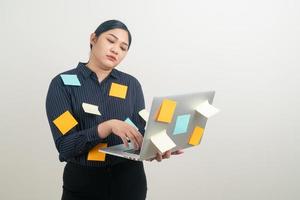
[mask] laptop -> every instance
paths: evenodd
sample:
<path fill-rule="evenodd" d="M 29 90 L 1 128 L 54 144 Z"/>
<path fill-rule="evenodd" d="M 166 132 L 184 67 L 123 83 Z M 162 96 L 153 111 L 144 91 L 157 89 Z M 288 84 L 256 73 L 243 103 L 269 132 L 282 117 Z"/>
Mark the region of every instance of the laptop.
<path fill-rule="evenodd" d="M 215 94 L 215 91 L 204 91 L 206 92 L 201 92 L 185 94 L 168 96 L 158 97 L 154 97 L 152 103 L 151 108 L 147 122 L 145 130 L 143 142 L 141 148 L 138 150 L 134 149 L 133 144 L 129 142 L 129 146 L 127 147 L 123 144 L 116 145 L 101 149 L 98 151 L 108 154 L 121 157 L 132 160 L 139 161 L 147 160 L 156 157 L 157 152 L 159 152 L 158 148 L 152 143 L 151 138 L 154 135 L 162 131 L 166 130 L 167 135 L 169 136 L 176 145 L 176 146 L 171 149 L 172 152 L 181 149 L 185 149 L 195 146 L 188 143 L 189 139 L 195 127 L 197 126 L 201 127 L 205 130 L 207 118 L 196 111 L 196 107 L 203 102 L 207 101 L 212 105 Z M 158 111 L 162 103 L 166 99 L 176 101 L 176 107 L 174 111 L 172 119 L 170 123 L 166 123 L 158 122 L 156 119 Z M 174 134 L 174 130 L 176 123 L 176 118 L 181 115 L 189 115 L 189 119 L 187 128 L 185 133 L 178 134 Z"/>

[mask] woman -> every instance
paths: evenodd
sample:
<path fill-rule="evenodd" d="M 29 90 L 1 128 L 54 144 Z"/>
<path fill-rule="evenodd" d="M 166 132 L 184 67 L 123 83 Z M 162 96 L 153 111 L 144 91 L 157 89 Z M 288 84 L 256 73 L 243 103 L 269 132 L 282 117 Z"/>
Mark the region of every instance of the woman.
<path fill-rule="evenodd" d="M 147 184 L 143 163 L 108 155 L 98 152 L 99 148 L 123 143 L 128 146 L 128 139 L 133 143 L 136 149 L 140 148 L 142 143 L 145 125 L 145 121 L 137 113 L 145 108 L 144 98 L 141 86 L 137 79 L 130 75 L 115 69 L 115 67 L 125 58 L 131 43 L 131 35 L 125 24 L 117 20 L 110 20 L 102 23 L 90 37 L 90 45 L 91 51 L 88 63 L 79 63 L 77 67 L 54 77 L 50 84 L 46 101 L 46 107 L 47 115 L 56 147 L 59 153 L 60 162 L 67 162 L 63 176 L 63 200 L 72 199 L 120 199 L 141 200 L 146 198 Z M 169 158 L 172 152 L 168 151 L 162 155 L 157 153 L 156 161 L 160 161 L 164 158 Z M 130 121 L 137 126 L 138 130 L 124 120 Z M 173 154 L 181 154 L 180 150 Z"/>

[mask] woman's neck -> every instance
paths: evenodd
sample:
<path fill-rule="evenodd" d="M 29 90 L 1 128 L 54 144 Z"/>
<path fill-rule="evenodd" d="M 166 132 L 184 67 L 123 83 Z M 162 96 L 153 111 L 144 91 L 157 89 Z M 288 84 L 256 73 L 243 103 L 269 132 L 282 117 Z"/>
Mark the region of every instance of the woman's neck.
<path fill-rule="evenodd" d="M 103 80 L 109 75 L 112 70 L 113 69 L 106 69 L 100 65 L 92 61 L 94 60 L 90 59 L 86 65 L 86 66 L 94 72 L 95 72 L 99 81 L 99 82 Z"/>

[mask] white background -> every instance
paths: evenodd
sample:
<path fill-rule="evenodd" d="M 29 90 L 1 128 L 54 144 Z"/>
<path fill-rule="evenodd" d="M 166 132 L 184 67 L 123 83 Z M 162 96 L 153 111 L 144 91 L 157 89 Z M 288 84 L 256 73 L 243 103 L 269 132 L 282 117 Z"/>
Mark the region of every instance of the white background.
<path fill-rule="evenodd" d="M 79 61 L 87 61 L 89 53 L 89 37 L 99 24 L 108 19 L 119 19 L 127 25 L 134 37 L 127 58 L 116 68 L 136 76 L 142 84 L 148 110 L 153 96 L 167 95 L 216 89 L 214 105 L 221 109 L 221 113 L 209 120 L 200 146 L 186 150 L 185 154 L 159 163 L 155 162 L 145 163 L 148 182 L 148 199 L 170 199 L 249 200 L 256 199 L 263 200 L 300 199 L 299 185 L 300 149 L 299 117 L 300 83 L 300 6 L 297 0 L 221 0 L 203 1 L 155 0 L 147 1 L 53 0 L 49 1 L 35 0 L 20 1 L 8 0 L 0 0 L 0 7 L 1 98 L 0 181 L 0 199 L 44 200 L 61 199 L 62 175 L 64 163 L 59 162 L 45 112 L 45 99 L 50 80 L 57 74 L 76 66 Z"/>

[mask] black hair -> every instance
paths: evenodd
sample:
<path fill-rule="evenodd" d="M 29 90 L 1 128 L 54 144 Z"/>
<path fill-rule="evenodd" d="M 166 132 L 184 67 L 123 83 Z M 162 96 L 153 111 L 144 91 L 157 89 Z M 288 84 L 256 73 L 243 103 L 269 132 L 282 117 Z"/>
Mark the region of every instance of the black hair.
<path fill-rule="evenodd" d="M 127 27 L 124 23 L 118 20 L 109 20 L 100 24 L 95 31 L 96 37 L 99 37 L 100 34 L 109 30 L 117 28 L 122 29 L 126 31 L 127 31 L 128 35 L 129 44 L 128 45 L 128 49 L 129 49 L 131 42 L 131 36 L 130 32 Z M 92 49 L 92 44 L 90 44 L 90 49 Z"/>

